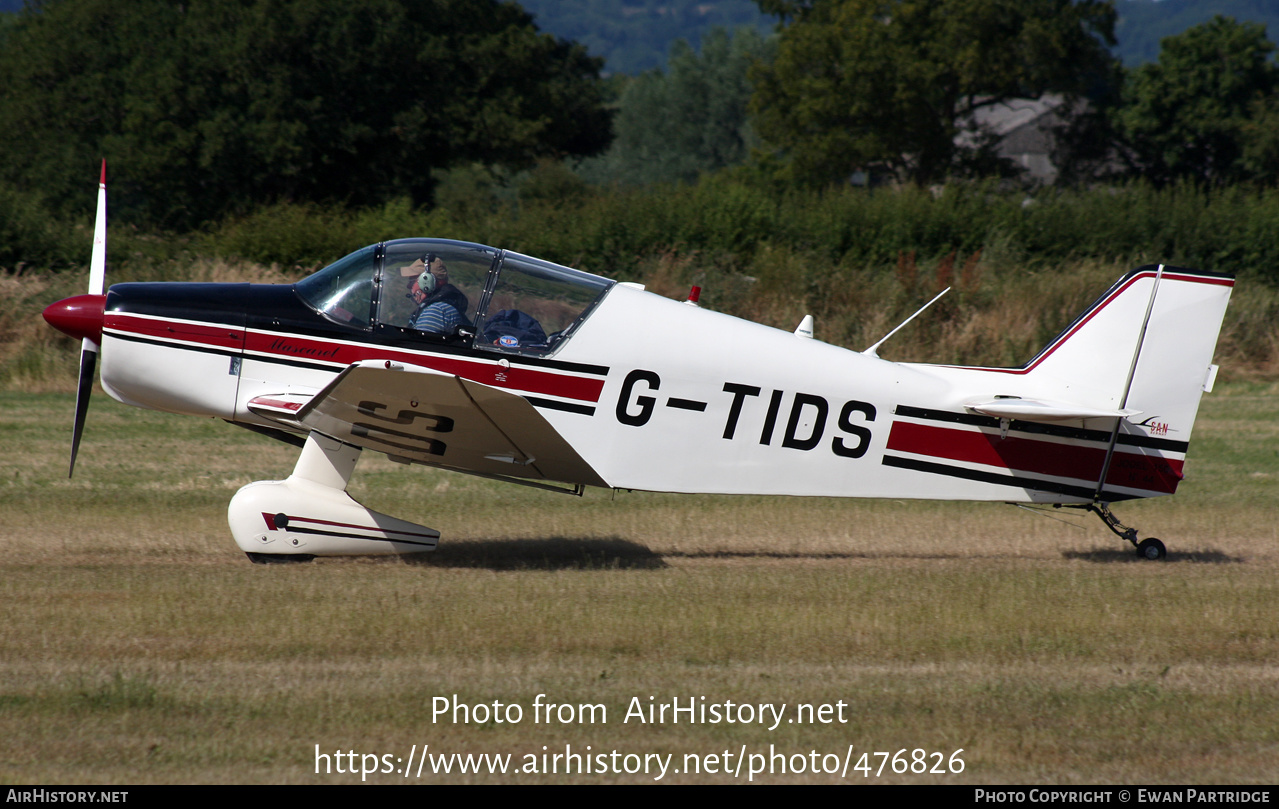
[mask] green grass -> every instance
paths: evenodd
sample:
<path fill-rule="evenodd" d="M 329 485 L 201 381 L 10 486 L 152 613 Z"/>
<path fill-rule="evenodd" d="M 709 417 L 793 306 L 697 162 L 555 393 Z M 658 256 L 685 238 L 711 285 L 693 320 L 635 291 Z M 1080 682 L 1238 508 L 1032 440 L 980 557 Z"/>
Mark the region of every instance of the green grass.
<path fill-rule="evenodd" d="M 683 755 L 737 751 L 835 754 L 922 749 L 960 755 L 966 767 L 959 775 L 886 774 L 868 781 L 943 783 L 1273 783 L 1279 776 L 1279 618 L 1279 541 L 1273 519 L 1279 460 L 1279 385 L 1236 382 L 1205 398 L 1179 495 L 1117 507 L 1122 520 L 1165 539 L 1171 551 L 1165 564 L 1142 563 L 1093 518 L 1078 528 L 1001 505 L 589 493 L 578 499 L 363 457 L 351 489 L 371 506 L 441 529 L 440 550 L 417 561 L 327 559 L 304 565 L 254 567 L 235 548 L 225 524 L 225 503 L 243 482 L 286 475 L 296 451 L 222 423 L 135 410 L 95 396 L 75 479 L 65 478 L 71 400 L 64 394 L 0 393 L 0 551 L 0 735 L 0 781 L 11 783 L 353 783 L 360 775 L 315 774 L 315 748 L 406 757 L 413 744 L 438 752 L 515 754 L 594 750 Z M 846 722 L 779 725 L 622 722 L 630 702 L 649 699 L 846 705 Z M 525 710 L 522 723 L 457 723 L 432 715 L 433 698 L 454 696 L 468 704 L 517 703 Z M 605 705 L 608 724 L 533 723 L 532 704 L 539 693 L 556 703 Z M 433 781 L 652 781 L 652 775 L 461 775 L 456 772 Z M 839 781 L 839 776 L 805 773 L 757 777 L 766 782 Z M 667 775 L 674 783 L 746 780 L 743 775 Z M 404 782 L 399 775 L 376 774 L 369 781 Z"/>

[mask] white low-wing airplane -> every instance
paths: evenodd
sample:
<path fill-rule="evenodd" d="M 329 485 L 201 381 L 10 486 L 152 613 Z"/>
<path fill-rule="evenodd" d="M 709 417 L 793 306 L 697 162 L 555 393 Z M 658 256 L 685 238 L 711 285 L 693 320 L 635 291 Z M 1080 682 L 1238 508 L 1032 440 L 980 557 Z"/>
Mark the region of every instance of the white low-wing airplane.
<path fill-rule="evenodd" d="M 670 492 L 978 500 L 1070 506 L 1094 511 L 1144 558 L 1163 558 L 1165 545 L 1120 524 L 1108 507 L 1115 501 L 1172 494 L 1179 482 L 1201 394 L 1212 386 L 1214 347 L 1234 281 L 1231 276 L 1159 265 L 1127 273 L 1030 362 L 1016 369 L 896 363 L 813 340 L 810 318 L 793 334 L 654 295 L 641 288 L 489 246 L 441 239 L 403 239 L 364 247 L 295 284 L 127 283 L 104 289 L 105 167 L 89 293 L 53 304 L 44 313 L 50 324 L 84 341 L 72 456 L 73 465 L 99 350 L 102 387 L 120 402 L 169 412 L 220 418 L 303 447 L 288 479 L 250 483 L 231 499 L 228 518 L 235 541 L 254 561 L 302 560 L 321 555 L 412 553 L 434 549 L 439 532 L 364 508 L 344 491 L 363 449 L 399 460 L 577 493 L 587 486 Z"/>

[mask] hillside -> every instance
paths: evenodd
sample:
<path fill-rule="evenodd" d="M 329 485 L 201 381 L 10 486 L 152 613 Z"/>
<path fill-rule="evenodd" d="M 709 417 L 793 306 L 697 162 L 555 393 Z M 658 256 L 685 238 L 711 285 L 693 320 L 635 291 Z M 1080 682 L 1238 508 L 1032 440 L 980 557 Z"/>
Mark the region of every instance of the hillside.
<path fill-rule="evenodd" d="M 704 34 L 714 27 L 734 28 L 747 26 L 770 32 L 776 20 L 760 12 L 754 0 L 525 0 L 521 3 L 534 17 L 541 30 L 584 44 L 593 55 L 605 58 L 605 72 L 633 75 L 665 65 L 671 44 L 678 39 L 686 39 L 696 50 Z M 1115 0 L 1119 14 L 1116 53 L 1128 67 L 1158 58 L 1160 40 L 1219 15 L 1266 24 L 1273 42 L 1279 33 L 1279 5 L 1272 0 Z M 22 8 L 24 0 L 0 0 L 0 12 L 16 12 Z"/>
<path fill-rule="evenodd" d="M 1279 5 L 1271 0 L 1118 0 L 1119 21 L 1116 27 L 1116 35 L 1119 43 L 1115 50 L 1126 66 L 1132 66 L 1157 59 L 1161 40 L 1208 20 L 1217 15 L 1232 17 L 1238 21 L 1258 22 L 1266 25 L 1269 37 L 1272 42 L 1279 36 Z"/>
<path fill-rule="evenodd" d="M 646 70 L 665 66 L 670 45 L 678 39 L 686 39 L 696 50 L 703 34 L 715 27 L 735 28 L 743 26 L 755 27 L 764 32 L 772 31 L 773 19 L 761 13 L 753 0 L 561 0 L 526 0 L 521 4 L 533 14 L 539 27 L 557 36 L 584 43 L 593 55 L 606 58 L 606 72 L 635 75 Z"/>
<path fill-rule="evenodd" d="M 664 65 L 671 43 L 682 37 L 696 48 L 702 35 L 713 27 L 753 26 L 764 32 L 772 30 L 774 19 L 760 13 L 753 0 L 526 0 L 521 4 L 534 14 L 539 27 L 558 36 L 583 42 L 593 55 L 604 56 L 608 72 L 633 74 Z M 1271 0 L 1115 0 L 1119 18 L 1115 52 L 1128 67 L 1157 59 L 1161 40 L 1219 15 L 1266 24 L 1272 41 L 1279 35 L 1279 4 Z"/>

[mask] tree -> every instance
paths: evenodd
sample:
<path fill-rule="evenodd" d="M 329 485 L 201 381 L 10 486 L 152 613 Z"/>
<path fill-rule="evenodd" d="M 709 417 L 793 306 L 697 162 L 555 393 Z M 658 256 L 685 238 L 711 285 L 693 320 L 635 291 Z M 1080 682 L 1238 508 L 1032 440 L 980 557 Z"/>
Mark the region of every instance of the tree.
<path fill-rule="evenodd" d="M 538 33 L 529 15 L 514 4 L 488 0 L 292 0 L 191 0 L 182 4 L 159 0 L 51 0 L 22 13 L 0 54 L 0 147 L 0 180 L 42 189 L 56 206 L 78 198 L 102 155 L 111 165 L 116 210 L 150 223 L 186 226 L 263 202 L 284 199 L 367 204 L 405 195 L 422 204 L 432 197 L 431 170 L 474 160 L 522 169 L 544 156 L 588 155 L 603 151 L 612 136 L 598 76 L 600 63 L 579 46 Z"/>
<path fill-rule="evenodd" d="M 1268 59 L 1276 47 L 1266 39 L 1264 26 L 1219 17 L 1163 40 L 1158 61 L 1134 69 L 1125 88 L 1125 103 L 1117 118 L 1128 149 L 1127 157 L 1133 171 L 1161 185 L 1181 178 L 1214 185 L 1244 178 L 1250 174 L 1243 157 L 1250 137 L 1258 141 L 1251 153 L 1264 156 L 1266 129 L 1257 127 L 1252 119 L 1273 120 L 1273 116 L 1265 116 L 1266 101 L 1279 87 L 1279 69 Z"/>
<path fill-rule="evenodd" d="M 745 162 L 757 140 L 747 114 L 751 88 L 747 75 L 750 65 L 771 55 L 771 44 L 751 28 L 742 28 L 732 35 L 719 28 L 703 37 L 700 54 L 680 39 L 673 45 L 666 72 L 654 70 L 630 80 L 621 95 L 615 129 L 618 136 L 607 155 L 582 168 L 588 179 L 638 184 L 663 181 L 695 180 L 700 173 Z"/>
<path fill-rule="evenodd" d="M 980 163 L 984 143 L 980 137 L 961 148 L 954 139 L 977 109 L 1018 97 L 1035 98 L 1051 91 L 1077 97 L 1096 85 L 1115 81 L 1117 66 L 1106 47 L 1113 44 L 1114 9 L 1107 1 L 1084 0 L 761 0 L 761 7 L 789 22 L 782 30 L 776 61 L 754 71 L 755 91 L 751 102 L 761 136 L 783 156 L 794 179 L 818 184 L 841 180 L 857 170 L 883 171 L 919 184 L 935 182 L 965 163 Z"/>
<path fill-rule="evenodd" d="M 1279 89 L 1269 95 L 1259 99 L 1250 106 L 1250 118 L 1242 125 L 1241 134 L 1243 148 L 1242 167 L 1251 179 L 1268 184 L 1279 182 Z"/>

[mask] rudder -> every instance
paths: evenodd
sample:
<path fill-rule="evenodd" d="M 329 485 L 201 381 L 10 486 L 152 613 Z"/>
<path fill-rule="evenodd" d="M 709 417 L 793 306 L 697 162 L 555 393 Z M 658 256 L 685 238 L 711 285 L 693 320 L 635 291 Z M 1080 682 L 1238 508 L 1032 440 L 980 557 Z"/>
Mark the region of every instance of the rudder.
<path fill-rule="evenodd" d="M 1215 370 L 1210 364 L 1234 282 L 1233 276 L 1161 265 L 1140 267 L 1123 277 L 1028 365 L 1027 373 L 1071 402 L 1134 412 L 1117 423 L 1103 467 L 1104 487 L 1099 484 L 1094 499 L 1101 501 L 1175 491 L 1201 397 Z M 1122 451 L 1115 455 L 1116 438 Z"/>
<path fill-rule="evenodd" d="M 1219 331 L 1234 282 L 1233 276 L 1152 264 L 1127 273 L 1028 364 L 1026 371 L 1065 400 L 1099 408 L 1138 410 L 1142 413 L 1127 420 L 1134 425 L 1143 425 L 1156 435 L 1175 435 L 1187 442 L 1208 375 Z"/>

